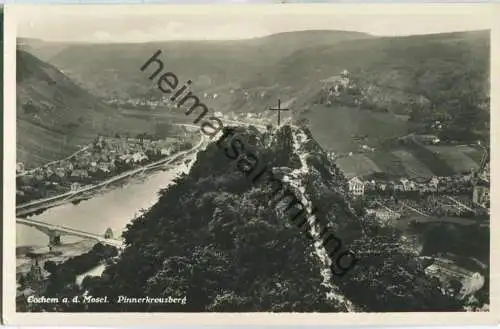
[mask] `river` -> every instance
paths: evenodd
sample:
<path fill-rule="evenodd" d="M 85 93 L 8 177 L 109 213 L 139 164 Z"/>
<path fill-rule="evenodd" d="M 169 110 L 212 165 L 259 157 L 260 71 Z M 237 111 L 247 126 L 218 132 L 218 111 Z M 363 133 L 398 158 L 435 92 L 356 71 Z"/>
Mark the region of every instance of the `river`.
<path fill-rule="evenodd" d="M 179 173 L 188 170 L 187 166 L 183 164 L 174 169 L 156 172 L 141 180 L 135 179 L 130 179 L 128 184 L 95 196 L 89 200 L 85 200 L 76 205 L 70 203 L 47 210 L 41 214 L 29 218 L 56 225 L 61 225 L 102 235 L 108 227 L 112 229 L 115 237 L 120 236 L 126 226 L 141 210 L 150 208 L 158 199 L 159 190 L 168 186 Z M 33 228 L 16 223 L 16 243 L 17 247 L 25 246 L 44 247 L 48 245 L 48 236 Z M 62 235 L 61 240 L 63 244 L 82 240 L 82 238 Z"/>

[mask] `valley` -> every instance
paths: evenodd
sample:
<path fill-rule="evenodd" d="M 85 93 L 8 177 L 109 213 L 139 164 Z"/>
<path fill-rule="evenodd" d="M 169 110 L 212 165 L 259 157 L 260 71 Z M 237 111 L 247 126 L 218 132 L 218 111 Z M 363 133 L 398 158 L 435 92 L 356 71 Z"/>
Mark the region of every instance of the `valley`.
<path fill-rule="evenodd" d="M 383 172 L 388 172 L 392 162 L 403 162 L 402 166 L 411 168 L 398 170 L 403 176 L 412 175 L 411 162 L 417 162 L 417 173 L 427 175 L 455 174 L 456 170 L 441 170 L 451 158 L 436 164 L 422 156 L 412 160 L 416 155 L 411 149 L 380 149 L 380 145 L 388 140 L 412 133 L 436 135 L 446 144 L 458 136 L 466 138 L 458 143 L 468 145 L 480 141 L 488 145 L 488 127 L 478 127 L 475 136 L 461 131 L 471 131 L 454 112 L 455 106 L 447 99 L 463 98 L 470 94 L 478 98 L 477 106 L 484 107 L 488 85 L 482 77 L 488 77 L 488 64 L 483 55 L 488 53 L 488 33 L 483 31 L 397 38 L 376 38 L 349 32 L 310 31 L 301 33 L 296 44 L 290 42 L 291 33 L 230 43 L 226 42 L 177 42 L 148 44 L 144 47 L 116 44 L 112 45 L 58 44 L 57 53 L 46 56 L 43 49 L 52 48 L 39 41 L 32 47 L 34 54 L 38 52 L 80 84 L 114 102 L 125 98 L 138 100 L 132 105 L 161 103 L 162 95 L 140 78 L 133 69 L 142 63 L 158 49 L 164 50 L 166 69 L 180 73 L 179 81 L 193 80 L 192 90 L 217 112 L 261 113 L 279 98 L 296 100 L 292 103 L 294 120 L 307 119 L 309 126 L 324 147 L 339 153 L 358 153 L 363 144 L 376 149 L 376 153 L 369 157 Z M 342 70 L 348 71 L 357 88 L 363 91 L 363 104 L 317 104 L 320 91 L 335 84 Z M 68 60 L 77 52 L 90 54 L 85 62 Z M 203 61 L 186 64 L 193 54 L 204 54 Z M 431 128 L 433 121 L 440 121 L 444 126 L 439 132 Z M 488 122 L 486 109 L 476 111 L 485 117 L 478 122 Z M 368 140 L 356 142 L 354 136 L 367 136 Z M 271 49 L 275 42 L 291 45 Z M 265 50 L 256 52 L 255 44 L 262 45 Z M 469 159 L 467 154 L 456 154 L 465 161 Z M 476 168 L 477 156 L 469 165 Z M 456 82 L 450 90 L 448 79 Z M 214 60 L 220 54 L 225 61 Z M 394 160 L 384 161 L 378 160 L 386 157 Z M 425 114 L 433 112 L 434 118 Z M 310 69 L 310 63 L 314 63 L 314 69 Z"/>
<path fill-rule="evenodd" d="M 107 44 L 48 42 L 30 39 L 20 39 L 18 54 L 17 163 L 17 214 L 51 224 L 71 227 L 93 233 L 123 240 L 122 249 L 51 232 L 47 234 L 17 224 L 18 256 L 18 310 L 37 312 L 24 302 L 25 295 L 34 291 L 60 295 L 90 293 L 94 296 L 144 295 L 187 296 L 192 302 L 185 305 L 86 305 L 85 312 L 380 312 L 445 310 L 450 311 L 480 311 L 489 309 L 489 151 L 489 30 L 404 37 L 376 37 L 363 33 L 335 31 L 301 31 L 243 40 Z M 179 73 L 179 81 L 193 80 L 190 89 L 227 128 L 236 127 L 247 143 L 239 144 L 232 138 L 224 150 L 234 149 L 235 159 L 220 154 L 219 140 L 205 140 L 184 107 L 169 101 L 139 68 L 160 48 L 166 71 Z M 290 190 L 271 208 L 276 192 L 271 184 L 250 184 L 242 169 L 262 164 Z M 336 277 L 329 273 L 343 245 L 354 251 L 358 262 L 343 277 Z M 311 214 L 314 207 L 317 221 L 305 220 L 305 230 L 321 240 L 312 244 L 285 218 L 288 210 Z M 337 246 L 322 246 L 327 228 L 338 236 Z M 76 306 L 47 305 L 44 311 L 83 311 Z M 249 156 L 239 156 L 247 146 L 259 157 L 253 164 Z M 280 100 L 283 111 L 280 125 L 273 109 Z M 48 234 L 50 249 L 41 251 Z"/>

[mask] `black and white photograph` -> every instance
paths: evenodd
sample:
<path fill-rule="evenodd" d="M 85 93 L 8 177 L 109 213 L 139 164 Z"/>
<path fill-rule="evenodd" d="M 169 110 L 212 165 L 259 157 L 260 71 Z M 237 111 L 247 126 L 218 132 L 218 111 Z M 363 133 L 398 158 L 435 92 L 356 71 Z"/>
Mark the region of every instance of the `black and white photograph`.
<path fill-rule="evenodd" d="M 491 315 L 490 249 L 490 163 L 492 23 L 487 6 L 457 7 L 450 6 L 380 7 L 277 4 L 271 5 L 157 6 L 139 5 L 6 5 L 5 14 L 15 28 L 5 32 L 10 39 L 5 80 L 13 88 L 3 112 L 12 138 L 5 136 L 4 147 L 12 150 L 5 162 L 4 209 L 4 232 L 16 230 L 4 245 L 15 259 L 4 259 L 4 300 L 16 320 L 34 313 L 52 314 L 56 324 L 56 313 L 155 313 L 211 313 L 314 314 L 415 313 L 414 321 L 426 321 L 421 312 L 446 313 Z"/>

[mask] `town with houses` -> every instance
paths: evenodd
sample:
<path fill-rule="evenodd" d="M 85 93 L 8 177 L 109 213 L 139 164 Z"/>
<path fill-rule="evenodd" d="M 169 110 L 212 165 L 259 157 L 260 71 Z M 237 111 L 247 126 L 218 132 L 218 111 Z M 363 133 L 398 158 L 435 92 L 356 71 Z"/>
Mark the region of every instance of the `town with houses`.
<path fill-rule="evenodd" d="M 159 99 L 137 98 L 132 98 L 124 101 L 116 98 L 113 98 L 107 101 L 108 104 L 111 104 L 125 110 L 128 108 L 152 110 L 158 109 L 164 111 L 172 106 L 177 109 L 177 104 L 172 104 L 170 100 L 166 97 L 162 97 Z M 227 122 L 240 122 L 251 123 L 259 125 L 265 125 L 270 124 L 271 120 L 268 114 L 263 112 L 249 113 L 227 112 L 213 111 L 213 116 Z M 217 98 L 217 94 L 213 94 L 213 97 Z"/>
<path fill-rule="evenodd" d="M 485 151 L 479 170 L 472 170 L 468 173 L 449 176 L 437 177 L 401 178 L 396 180 L 359 177 L 350 173 L 345 173 L 349 195 L 354 199 L 364 200 L 364 206 L 369 213 L 373 213 L 378 219 L 385 220 L 400 218 L 402 210 L 391 209 L 398 204 L 405 206 L 404 213 L 411 212 L 425 216 L 448 216 L 471 217 L 478 215 L 489 214 L 490 202 L 490 187 L 489 154 Z M 330 156 L 335 159 L 335 154 Z"/>
<path fill-rule="evenodd" d="M 36 200 L 54 196 L 69 192 L 76 192 L 85 187 L 114 177 L 131 170 L 146 166 L 162 160 L 180 151 L 189 149 L 194 145 L 186 132 L 184 141 L 173 138 L 160 139 L 155 136 L 144 134 L 134 137 L 122 137 L 118 136 L 112 137 L 98 136 L 91 144 L 84 147 L 70 156 L 62 160 L 51 162 L 41 167 L 29 170 L 20 161 L 16 166 L 16 179 L 17 183 L 16 200 L 17 204 L 21 204 Z"/>
<path fill-rule="evenodd" d="M 451 176 L 424 178 L 403 178 L 395 180 L 384 180 L 359 177 L 348 173 L 344 173 L 347 181 L 346 188 L 351 199 L 361 205 L 364 220 L 371 218 L 377 221 L 381 225 L 394 226 L 405 229 L 418 227 L 418 223 L 447 222 L 470 227 L 489 228 L 490 200 L 490 182 L 488 153 L 485 153 L 479 170 L 468 173 Z M 430 263 L 424 270 L 427 275 L 440 281 L 448 294 L 457 294 L 462 299 L 466 298 L 483 287 L 485 283 L 485 277 L 477 271 L 470 270 L 470 268 L 480 269 L 480 272 L 488 271 L 488 265 L 477 258 L 471 257 L 465 261 L 474 263 L 464 266 L 464 259 L 448 252 L 438 257 L 419 256 Z M 415 250 L 418 254 L 418 242 Z"/>
<path fill-rule="evenodd" d="M 488 180 L 480 177 L 476 177 L 474 173 L 467 175 L 440 177 L 435 176 L 430 179 L 416 179 L 412 180 L 405 178 L 395 181 L 387 181 L 363 180 L 356 176 L 349 178 L 348 183 L 349 194 L 354 198 L 365 199 L 369 205 L 371 200 L 377 204 L 393 202 L 397 200 L 401 201 L 410 211 L 427 216 L 427 213 L 439 216 L 451 215 L 468 217 L 472 215 L 489 213 L 489 191 Z M 385 207 L 374 212 L 380 219 L 387 220 L 398 216 L 397 212 Z M 390 196 L 385 199 L 383 195 Z"/>

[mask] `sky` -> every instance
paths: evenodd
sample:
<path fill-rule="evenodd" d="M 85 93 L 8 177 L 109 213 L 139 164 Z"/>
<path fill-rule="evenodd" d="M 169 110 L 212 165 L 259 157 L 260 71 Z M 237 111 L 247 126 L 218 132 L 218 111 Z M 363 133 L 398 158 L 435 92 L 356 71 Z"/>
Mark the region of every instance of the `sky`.
<path fill-rule="evenodd" d="M 37 38 L 49 41 L 108 42 L 143 42 L 169 40 L 218 40 L 254 38 L 282 32 L 300 30 L 343 30 L 364 32 L 380 36 L 392 36 L 490 29 L 491 27 L 488 11 L 477 6 L 465 5 L 430 5 L 424 6 L 406 5 L 376 5 L 288 4 L 246 5 L 233 3 L 232 5 L 162 5 L 119 5 L 97 6 L 53 5 L 42 9 L 38 6 L 18 6 L 14 7 L 19 37 Z M 233 2 L 246 2 L 243 0 L 233 0 Z"/>

